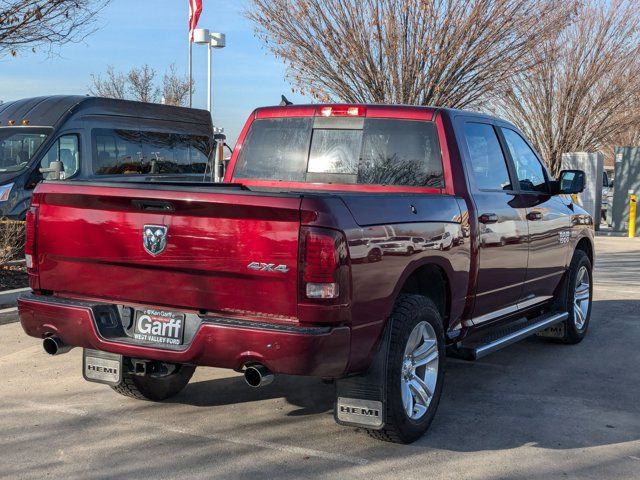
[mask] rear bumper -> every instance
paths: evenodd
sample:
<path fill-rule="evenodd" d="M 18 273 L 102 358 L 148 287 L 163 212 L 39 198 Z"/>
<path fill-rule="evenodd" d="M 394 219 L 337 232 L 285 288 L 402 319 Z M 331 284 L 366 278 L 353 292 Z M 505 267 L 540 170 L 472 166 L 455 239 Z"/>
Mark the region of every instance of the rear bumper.
<path fill-rule="evenodd" d="M 107 305 L 55 297 L 26 294 L 19 298 L 18 305 L 21 324 L 26 334 L 39 338 L 54 334 L 68 345 L 95 349 L 131 357 L 156 360 L 173 363 L 183 363 L 224 368 L 239 369 L 247 363 L 255 362 L 262 363 L 274 373 L 328 377 L 338 377 L 344 374 L 348 362 L 350 347 L 350 329 L 346 327 L 303 327 L 283 325 L 275 325 L 217 317 L 203 317 L 190 343 L 173 349 L 139 344 L 129 337 L 115 338 L 104 338 L 97 326 L 93 309 L 98 305 Z"/>

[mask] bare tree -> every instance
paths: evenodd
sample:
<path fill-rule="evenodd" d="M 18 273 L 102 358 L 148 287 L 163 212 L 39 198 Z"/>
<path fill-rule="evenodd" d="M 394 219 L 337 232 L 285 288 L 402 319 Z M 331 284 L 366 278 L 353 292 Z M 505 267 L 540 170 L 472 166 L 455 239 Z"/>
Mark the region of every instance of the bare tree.
<path fill-rule="evenodd" d="M 159 96 L 159 89 L 154 84 L 154 80 L 156 76 L 156 71 L 148 65 L 146 64 L 140 67 L 131 69 L 127 76 L 129 92 L 132 98 L 144 102 L 157 103 Z"/>
<path fill-rule="evenodd" d="M 21 222 L 4 218 L 0 218 L 0 267 L 4 266 L 10 261 L 19 258 L 23 252 L 24 246 L 24 222 Z"/>
<path fill-rule="evenodd" d="M 155 103 L 161 102 L 170 105 L 184 106 L 188 105 L 189 85 L 187 76 L 178 74 L 175 64 L 171 64 L 162 78 L 162 82 L 159 86 L 157 80 L 158 75 L 155 69 L 146 64 L 139 67 L 134 67 L 126 73 L 116 72 L 113 66 L 108 66 L 105 77 L 98 74 L 92 74 L 89 89 L 90 94 L 103 97 L 134 100 Z M 193 90 L 193 81 L 191 86 Z"/>
<path fill-rule="evenodd" d="M 108 4 L 110 0 L 0 0 L 0 58 L 8 54 L 15 56 L 22 50 L 29 48 L 34 49 L 41 46 L 45 46 L 51 48 L 56 45 L 80 41 L 95 30 L 97 13 Z"/>
<path fill-rule="evenodd" d="M 497 98 L 494 108 L 497 113 L 512 120 L 531 139 L 554 173 L 559 172 L 562 153 L 574 151 L 612 150 L 611 144 L 639 129 L 640 124 L 640 4 L 635 0 L 590 0 L 580 6 L 575 21 L 552 37 L 540 43 L 540 48 L 536 53 L 537 61 L 533 67 L 514 76 Z"/>
<path fill-rule="evenodd" d="M 179 105 L 184 106 L 188 104 L 189 96 L 189 82 L 187 76 L 178 74 L 175 64 L 171 64 L 168 70 L 163 77 L 162 88 L 162 96 L 164 100 L 164 103 L 171 105 Z M 191 86 L 193 94 L 193 81 Z"/>
<path fill-rule="evenodd" d="M 619 120 L 619 125 L 627 125 L 626 129 L 623 126 L 620 132 L 603 141 L 603 145 L 598 148 L 605 154 L 605 165 L 614 166 L 616 147 L 640 146 L 640 121 L 638 113 L 640 110 L 640 96 L 634 99 L 630 98 L 630 102 L 626 109 L 619 112 L 619 114 L 627 117 Z"/>
<path fill-rule="evenodd" d="M 125 99 L 127 95 L 127 76 L 122 73 L 116 72 L 113 66 L 108 66 L 106 72 L 106 78 L 103 79 L 101 75 L 91 74 L 92 85 L 90 87 L 90 94 L 103 97 L 122 99 Z"/>
<path fill-rule="evenodd" d="M 254 22 L 257 34 L 271 51 L 289 66 L 288 77 L 297 89 L 322 101 L 376 102 L 447 106 L 460 108 L 475 105 L 504 80 L 530 66 L 532 59 L 531 51 L 538 43 L 552 36 L 568 22 L 573 6 L 573 1 L 557 0 L 251 0 L 246 16 Z"/>

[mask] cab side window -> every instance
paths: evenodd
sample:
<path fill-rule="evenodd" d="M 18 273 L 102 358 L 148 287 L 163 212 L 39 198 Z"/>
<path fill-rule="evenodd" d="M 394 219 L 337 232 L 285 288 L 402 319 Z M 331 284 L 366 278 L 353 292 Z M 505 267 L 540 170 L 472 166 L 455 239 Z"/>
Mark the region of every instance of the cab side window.
<path fill-rule="evenodd" d="M 549 192 L 544 168 L 533 151 L 520 135 L 514 131 L 506 128 L 501 128 L 503 134 L 516 169 L 517 176 L 521 190 L 539 192 Z"/>
<path fill-rule="evenodd" d="M 496 133 L 492 125 L 488 124 L 470 122 L 465 124 L 464 130 L 474 175 L 477 187 L 481 190 L 511 190 L 512 186 L 505 158 Z"/>
<path fill-rule="evenodd" d="M 80 163 L 79 145 L 78 136 L 74 134 L 60 136 L 50 148 L 41 161 L 41 168 L 48 168 L 53 161 L 59 160 L 63 165 L 63 170 L 60 178 L 64 179 L 72 177 L 79 171 Z"/>

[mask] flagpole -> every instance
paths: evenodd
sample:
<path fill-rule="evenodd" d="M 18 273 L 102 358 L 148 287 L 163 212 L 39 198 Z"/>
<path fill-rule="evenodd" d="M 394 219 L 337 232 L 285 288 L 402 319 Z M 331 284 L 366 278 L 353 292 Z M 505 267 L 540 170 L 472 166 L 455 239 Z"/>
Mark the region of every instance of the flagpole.
<path fill-rule="evenodd" d="M 188 36 L 189 42 L 188 67 L 189 69 L 188 79 L 189 87 L 189 106 L 191 109 L 192 105 L 192 94 L 193 90 L 192 85 L 192 46 L 193 44 L 191 40 L 191 31 Z"/>
<path fill-rule="evenodd" d="M 193 35 L 198 23 L 202 10 L 202 0 L 189 0 L 189 30 L 188 37 L 189 43 L 188 66 L 189 71 L 188 75 L 189 89 L 189 107 L 192 108 L 193 81 L 192 77 L 193 75 L 192 55 Z"/>

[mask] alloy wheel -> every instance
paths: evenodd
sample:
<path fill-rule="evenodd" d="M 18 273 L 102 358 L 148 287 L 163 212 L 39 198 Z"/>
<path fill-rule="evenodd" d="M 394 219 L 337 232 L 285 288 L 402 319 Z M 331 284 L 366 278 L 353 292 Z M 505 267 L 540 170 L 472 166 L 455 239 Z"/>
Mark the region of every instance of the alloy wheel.
<path fill-rule="evenodd" d="M 579 270 L 576 276 L 575 286 L 574 301 L 573 310 L 574 308 L 574 322 L 576 329 L 581 330 L 585 327 L 590 304 L 590 277 L 586 267 L 582 266 Z"/>
<path fill-rule="evenodd" d="M 403 357 L 401 376 L 401 396 L 406 415 L 413 420 L 418 420 L 425 415 L 433 397 L 437 381 L 439 357 L 437 337 L 433 328 L 428 322 L 422 321 L 415 326 L 408 338 Z"/>

